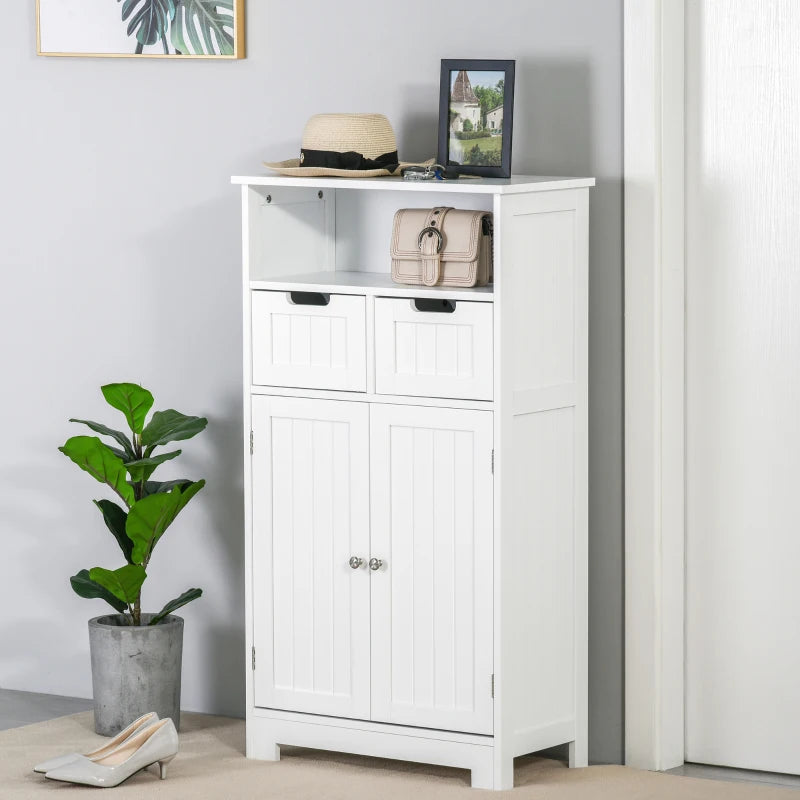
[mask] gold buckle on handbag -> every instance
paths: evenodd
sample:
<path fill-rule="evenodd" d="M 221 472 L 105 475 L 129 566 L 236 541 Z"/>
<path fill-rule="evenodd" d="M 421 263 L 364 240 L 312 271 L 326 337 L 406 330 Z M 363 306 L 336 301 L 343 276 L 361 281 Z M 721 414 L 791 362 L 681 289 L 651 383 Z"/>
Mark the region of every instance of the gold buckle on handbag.
<path fill-rule="evenodd" d="M 432 226 L 429 226 L 422 229 L 418 237 L 418 248 L 422 251 L 422 242 L 426 232 L 429 237 L 435 234 L 438 238 L 436 253 L 440 253 L 443 245 L 443 239 L 441 231 L 437 228 Z"/>

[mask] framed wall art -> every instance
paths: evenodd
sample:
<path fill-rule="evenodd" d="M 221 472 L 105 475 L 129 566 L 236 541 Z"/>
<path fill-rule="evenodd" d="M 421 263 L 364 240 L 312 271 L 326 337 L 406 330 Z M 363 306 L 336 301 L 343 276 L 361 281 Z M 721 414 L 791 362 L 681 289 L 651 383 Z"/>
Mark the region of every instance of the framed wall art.
<path fill-rule="evenodd" d="M 244 57 L 244 0 L 82 0 L 78 3 L 61 0 L 37 0 L 37 54 L 47 56 L 144 57 L 240 59 Z"/>
<path fill-rule="evenodd" d="M 511 173 L 515 60 L 464 60 L 442 59 L 441 64 L 438 153 L 439 163 L 449 169 L 456 168 L 459 173 L 508 178 Z"/>

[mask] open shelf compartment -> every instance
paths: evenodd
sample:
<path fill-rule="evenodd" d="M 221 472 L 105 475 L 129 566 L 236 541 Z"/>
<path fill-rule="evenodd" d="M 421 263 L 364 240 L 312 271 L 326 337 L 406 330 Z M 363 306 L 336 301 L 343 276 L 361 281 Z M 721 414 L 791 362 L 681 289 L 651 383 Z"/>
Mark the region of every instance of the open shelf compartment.
<path fill-rule="evenodd" d="M 493 286 L 469 288 L 429 287 L 394 283 L 391 278 L 390 244 L 394 214 L 400 208 L 427 208 L 444 205 L 487 211 L 493 211 L 493 196 L 489 194 L 450 194 L 425 190 L 396 193 L 363 189 L 354 190 L 343 186 L 321 189 L 314 185 L 249 185 L 245 194 L 245 256 L 249 285 L 252 290 L 292 291 L 300 288 L 315 292 L 397 297 L 444 298 L 489 302 L 493 300 Z"/>

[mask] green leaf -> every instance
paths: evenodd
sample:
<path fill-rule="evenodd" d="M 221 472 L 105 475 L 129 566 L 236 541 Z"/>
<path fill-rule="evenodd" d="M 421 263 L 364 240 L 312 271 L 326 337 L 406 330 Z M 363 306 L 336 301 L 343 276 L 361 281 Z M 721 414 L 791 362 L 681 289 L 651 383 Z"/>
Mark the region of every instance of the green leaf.
<path fill-rule="evenodd" d="M 144 458 L 126 462 L 125 466 L 129 473 L 132 481 L 136 483 L 147 480 L 159 464 L 172 459 L 180 455 L 181 450 L 178 450 L 161 454 L 157 456 Z"/>
<path fill-rule="evenodd" d="M 137 41 L 144 45 L 153 45 L 167 32 L 169 25 L 175 14 L 175 5 L 174 0 L 125 0 L 122 7 L 122 22 L 132 16 L 127 29 L 127 35 L 131 36 L 135 30 Z"/>
<path fill-rule="evenodd" d="M 122 432 L 109 428 L 102 424 L 87 420 L 72 418 L 68 421 L 84 424 L 94 431 L 98 433 L 112 437 L 120 444 L 125 454 L 125 459 L 131 459 L 135 458 L 135 453 L 130 439 Z"/>
<path fill-rule="evenodd" d="M 106 400 L 110 405 L 124 414 L 132 431 L 137 434 L 141 434 L 146 416 L 153 404 L 153 397 L 150 392 L 137 384 L 129 383 L 119 383 L 102 386 L 101 390 Z"/>
<path fill-rule="evenodd" d="M 149 495 L 139 500 L 130 510 L 126 525 L 126 533 L 134 543 L 132 555 L 134 562 L 141 563 L 147 559 L 160 538 L 182 509 L 205 484 L 205 480 L 187 484 L 183 489 L 176 485 L 170 492 Z"/>
<path fill-rule="evenodd" d="M 157 615 L 152 618 L 149 625 L 155 625 L 168 615 L 179 608 L 198 598 L 202 595 L 202 590 L 198 588 L 192 588 L 187 590 L 178 597 L 168 602 Z"/>
<path fill-rule="evenodd" d="M 139 596 L 142 585 L 146 577 L 146 570 L 138 564 L 129 564 L 116 570 L 109 570 L 99 567 L 92 568 L 89 572 L 89 578 L 106 589 L 114 596 L 128 605 L 133 605 Z"/>
<path fill-rule="evenodd" d="M 133 564 L 131 556 L 133 547 L 133 543 L 126 534 L 125 529 L 127 517 L 127 512 L 110 500 L 102 499 L 104 500 L 94 501 L 96 506 L 100 509 L 107 527 L 115 538 L 127 562 Z"/>
<path fill-rule="evenodd" d="M 90 599 L 99 598 L 104 600 L 110 604 L 115 610 L 121 613 L 127 611 L 127 604 L 120 600 L 102 586 L 91 579 L 89 570 L 83 569 L 69 579 L 75 593 L 84 598 Z"/>
<path fill-rule="evenodd" d="M 171 40 L 176 52 L 198 55 L 232 55 L 234 51 L 233 27 L 234 21 L 232 0 L 176 0 L 176 11 L 170 30 Z M 202 41 L 198 35 L 198 29 L 202 36 Z"/>
<path fill-rule="evenodd" d="M 75 463 L 94 477 L 100 482 L 107 484 L 118 493 L 129 507 L 134 501 L 134 491 L 127 482 L 127 473 L 123 461 L 114 454 L 98 437 L 77 436 L 69 439 L 59 450 L 66 455 Z"/>
<path fill-rule="evenodd" d="M 177 479 L 163 482 L 157 481 L 146 481 L 144 487 L 143 496 L 147 496 L 153 494 L 169 492 L 172 489 L 177 486 L 182 492 L 192 481 L 188 479 Z"/>
<path fill-rule="evenodd" d="M 143 445 L 148 447 L 147 455 L 156 447 L 170 442 L 189 439 L 202 431 L 207 425 L 207 418 L 185 415 L 173 409 L 162 411 L 154 412 L 149 422 L 142 432 L 141 440 Z"/>
<path fill-rule="evenodd" d="M 124 462 L 128 461 L 128 460 L 133 457 L 118 448 L 110 447 L 109 445 L 109 450 L 117 457 Z"/>

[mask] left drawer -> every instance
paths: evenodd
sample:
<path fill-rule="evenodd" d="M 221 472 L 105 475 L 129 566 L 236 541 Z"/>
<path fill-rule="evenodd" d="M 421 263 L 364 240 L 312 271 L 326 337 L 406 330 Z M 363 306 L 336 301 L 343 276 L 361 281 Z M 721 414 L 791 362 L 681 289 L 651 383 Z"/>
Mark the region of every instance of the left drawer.
<path fill-rule="evenodd" d="M 365 297 L 356 295 L 323 294 L 311 292 L 253 291 L 251 295 L 252 335 L 252 382 L 257 385 L 359 391 L 366 391 L 366 342 Z"/>

